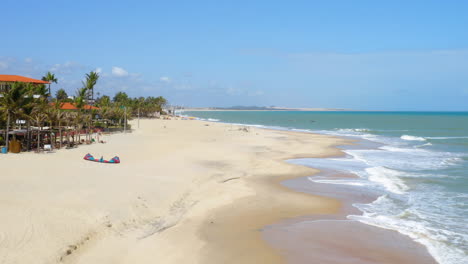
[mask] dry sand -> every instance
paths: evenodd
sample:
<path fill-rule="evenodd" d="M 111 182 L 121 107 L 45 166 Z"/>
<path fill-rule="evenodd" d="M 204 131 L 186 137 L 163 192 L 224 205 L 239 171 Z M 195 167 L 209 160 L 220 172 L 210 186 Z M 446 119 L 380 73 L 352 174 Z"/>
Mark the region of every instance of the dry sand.
<path fill-rule="evenodd" d="M 0 156 L 0 263 L 200 263 L 284 263 L 284 256 L 262 239 L 261 228 L 284 219 L 313 214 L 333 214 L 340 210 L 342 203 L 335 199 L 295 192 L 277 183 L 281 180 L 314 174 L 317 170 L 284 163 L 286 158 L 337 155 L 341 153 L 333 146 L 347 142 L 330 136 L 274 131 L 250 128 L 245 130 L 233 125 L 184 120 L 141 120 L 139 129 L 130 134 L 117 134 L 106 138 L 107 144 L 84 145 L 72 150 L 61 150 L 51 154 L 12 154 Z M 115 155 L 120 155 L 122 164 L 103 164 L 84 161 L 83 156 L 88 152 L 98 157 L 110 158 Z"/>

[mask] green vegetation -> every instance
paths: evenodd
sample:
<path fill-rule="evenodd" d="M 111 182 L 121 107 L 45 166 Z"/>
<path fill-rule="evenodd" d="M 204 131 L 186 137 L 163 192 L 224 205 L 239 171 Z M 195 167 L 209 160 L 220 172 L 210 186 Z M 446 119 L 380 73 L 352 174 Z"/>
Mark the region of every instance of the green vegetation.
<path fill-rule="evenodd" d="M 118 92 L 114 97 L 111 102 L 109 96 L 103 96 L 97 100 L 96 105 L 102 108 L 109 107 L 117 108 L 122 109 L 127 108 L 127 112 L 131 112 L 131 116 L 149 117 L 153 117 L 157 113 L 163 113 L 163 106 L 167 105 L 167 101 L 163 96 L 155 97 L 146 97 L 131 98 L 124 92 Z"/>
<path fill-rule="evenodd" d="M 29 151 L 32 144 L 37 142 L 36 146 L 40 146 L 40 134 L 42 127 L 49 127 L 48 131 L 53 132 L 60 138 L 59 143 L 61 148 L 64 137 L 64 132 L 75 132 L 73 133 L 65 133 L 65 142 L 70 142 L 69 134 L 77 135 L 77 141 L 81 141 L 81 134 L 86 134 L 86 141 L 95 128 L 124 128 L 124 122 L 134 117 L 154 117 L 162 112 L 167 100 L 162 97 L 148 97 L 130 98 L 125 92 L 118 92 L 111 101 L 111 96 L 103 95 L 94 100 L 94 90 L 100 76 L 95 72 L 90 72 L 84 76 L 86 77 L 82 88 L 77 89 L 74 99 L 68 99 L 68 94 L 61 88 L 55 94 L 55 98 L 50 98 L 50 85 L 23 83 L 18 82 L 10 84 L 10 88 L 0 93 L 0 130 L 3 130 L 0 145 L 8 145 L 11 136 L 7 137 L 8 133 L 19 126 L 15 120 L 25 120 L 26 132 L 25 140 Z M 49 72 L 41 79 L 51 82 L 58 83 L 55 75 Z M 71 103 L 78 110 L 62 110 L 63 103 Z M 35 126 L 37 135 L 33 142 L 31 134 L 31 126 Z"/>
<path fill-rule="evenodd" d="M 68 95 L 64 89 L 60 89 L 56 91 L 55 97 L 57 100 L 64 101 L 68 100 Z"/>
<path fill-rule="evenodd" d="M 48 81 L 49 83 L 48 92 L 48 96 L 51 96 L 52 95 L 50 85 L 52 83 L 57 83 L 58 81 L 54 74 L 50 73 L 52 72 L 47 72 L 45 76 L 42 77 L 43 82 L 44 81 Z"/>

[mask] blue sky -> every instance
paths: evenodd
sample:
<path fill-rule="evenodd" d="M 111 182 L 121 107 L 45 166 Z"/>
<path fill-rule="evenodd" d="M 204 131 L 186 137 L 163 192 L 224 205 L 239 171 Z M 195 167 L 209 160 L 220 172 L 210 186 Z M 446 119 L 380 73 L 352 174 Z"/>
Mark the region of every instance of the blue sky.
<path fill-rule="evenodd" d="M 0 23 L 2 38 L 0 42 L 0 74 L 17 74 L 38 78 L 51 69 L 60 80 L 52 89 L 65 88 L 71 95 L 79 87 L 84 74 L 92 70 L 98 70 L 102 76 L 96 88 L 101 94 L 113 95 L 118 91 L 125 91 L 131 96 L 166 96 L 172 104 L 191 106 L 271 105 L 293 107 L 325 107 L 370 110 L 468 110 L 468 1 L 246 1 L 9 1 L 2 1 L 2 13 Z"/>

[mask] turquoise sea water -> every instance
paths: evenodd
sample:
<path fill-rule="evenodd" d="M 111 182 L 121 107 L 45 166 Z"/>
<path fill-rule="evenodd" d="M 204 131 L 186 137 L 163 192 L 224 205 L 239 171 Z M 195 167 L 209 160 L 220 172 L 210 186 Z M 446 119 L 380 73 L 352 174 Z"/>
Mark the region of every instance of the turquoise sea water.
<path fill-rule="evenodd" d="M 325 180 L 310 180 L 321 182 L 352 185 L 378 192 L 380 196 L 377 200 L 369 204 L 355 204 L 364 214 L 347 217 L 368 224 L 398 231 L 425 245 L 439 263 L 448 264 L 468 263 L 468 112 L 353 112 L 243 111 L 230 111 L 206 112 L 187 112 L 183 114 L 211 121 L 241 124 L 281 129 L 300 130 L 359 139 L 362 147 L 343 147 L 347 157 L 343 158 L 313 159 L 298 159 L 290 162 L 313 167 L 332 169 L 356 174 L 359 179 Z"/>

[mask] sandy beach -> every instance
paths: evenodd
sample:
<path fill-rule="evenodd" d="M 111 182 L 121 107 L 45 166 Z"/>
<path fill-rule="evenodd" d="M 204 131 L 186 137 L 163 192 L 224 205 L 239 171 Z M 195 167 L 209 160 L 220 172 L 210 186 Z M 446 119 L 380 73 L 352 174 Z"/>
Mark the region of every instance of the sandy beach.
<path fill-rule="evenodd" d="M 346 196 L 334 196 L 332 188 L 319 196 L 303 191 L 296 191 L 279 183 L 285 180 L 298 178 L 315 174 L 318 170 L 286 163 L 286 159 L 302 157 L 322 157 L 342 154 L 335 146 L 352 143 L 343 139 L 322 135 L 286 132 L 191 120 L 141 120 L 139 129 L 133 120 L 134 133 L 106 136 L 106 144 L 83 145 L 77 148 L 45 154 L 28 153 L 0 155 L 0 200 L 0 263 L 255 263 L 308 263 L 313 260 L 323 263 L 408 263 L 435 263 L 422 246 L 395 232 L 370 227 L 355 222 L 335 223 L 350 206 Z M 122 164 L 101 164 L 82 160 L 86 153 L 110 158 L 118 154 Z M 310 216 L 315 219 L 331 216 L 330 221 L 320 225 L 298 224 L 297 218 Z M 300 254 L 298 249 L 307 250 L 315 247 L 314 254 Z M 357 236 L 363 242 L 358 247 L 355 241 Z M 325 256 L 338 255 L 335 259 Z"/>

